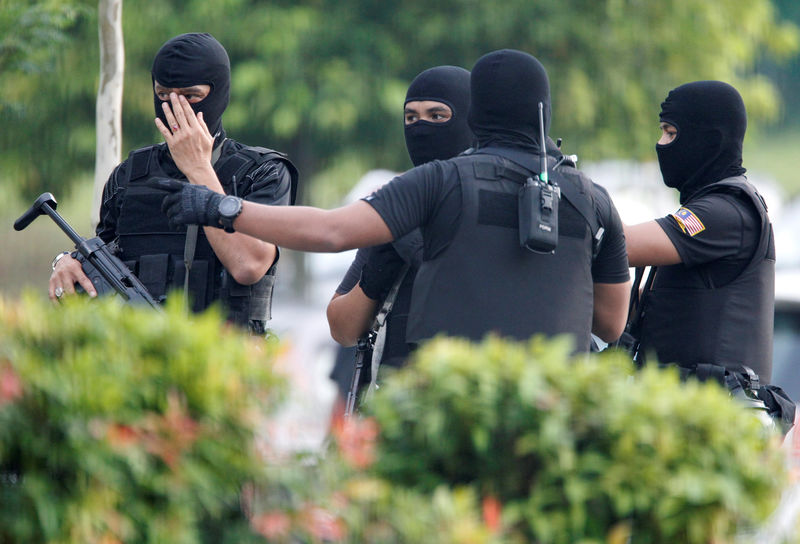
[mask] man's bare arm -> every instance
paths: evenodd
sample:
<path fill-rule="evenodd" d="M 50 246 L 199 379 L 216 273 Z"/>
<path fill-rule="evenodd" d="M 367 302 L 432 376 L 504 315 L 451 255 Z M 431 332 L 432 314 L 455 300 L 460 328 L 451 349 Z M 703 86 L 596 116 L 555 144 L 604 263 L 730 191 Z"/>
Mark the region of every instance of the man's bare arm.
<path fill-rule="evenodd" d="M 672 242 L 661 227 L 655 220 L 631 226 L 623 225 L 628 256 L 629 265 L 634 267 L 643 266 L 656 266 L 677 264 L 681 262 L 681 258 Z"/>
<path fill-rule="evenodd" d="M 364 294 L 359 285 L 355 285 L 348 293 L 334 295 L 327 308 L 327 318 L 332 338 L 341 345 L 346 347 L 355 345 L 360 337 L 368 330 L 378 309 L 378 301 L 371 299 Z"/>
<path fill-rule="evenodd" d="M 350 249 L 376 245 L 392 241 L 392 233 L 377 211 L 367 202 L 360 200 L 346 206 L 331 210 L 308 207 L 267 206 L 245 201 L 241 213 L 233 223 L 236 231 L 294 250 L 318 252 L 338 252 Z"/>
<path fill-rule="evenodd" d="M 624 330 L 626 324 L 631 286 L 631 281 L 623 283 L 594 283 L 594 304 L 592 328 L 592 332 L 606 342 L 612 342 L 618 339 Z"/>

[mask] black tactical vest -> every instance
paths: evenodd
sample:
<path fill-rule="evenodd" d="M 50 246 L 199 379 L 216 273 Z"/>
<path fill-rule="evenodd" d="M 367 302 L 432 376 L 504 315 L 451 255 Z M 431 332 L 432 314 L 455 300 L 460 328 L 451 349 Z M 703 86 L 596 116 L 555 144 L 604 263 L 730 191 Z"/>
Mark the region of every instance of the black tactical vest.
<path fill-rule="evenodd" d="M 414 284 L 407 337 L 409 342 L 417 342 L 442 333 L 479 340 L 490 332 L 524 340 L 537 333 L 549 335 L 572 333 L 579 351 L 588 351 L 593 312 L 592 247 L 592 230 L 587 221 L 569 199 L 562 197 L 559 203 L 559 240 L 554 254 L 537 254 L 520 247 L 518 228 L 518 193 L 522 184 L 532 173 L 511 161 L 495 155 L 477 154 L 455 157 L 462 193 L 462 211 L 458 229 L 450 245 L 436 258 L 423 262 Z M 590 181 L 571 168 L 571 175 L 565 176 L 554 170 L 550 175 L 562 186 L 568 183 L 581 185 L 570 192 L 573 199 L 590 198 Z M 585 201 L 577 204 L 584 210 Z"/>
<path fill-rule="evenodd" d="M 147 180 L 158 177 L 177 177 L 165 171 L 159 159 L 165 143 L 132 151 L 129 156 L 126 179 L 119 180 L 122 200 L 117 226 L 118 243 L 121 252 L 120 257 L 146 286 L 154 298 L 163 301 L 170 290 L 183 289 L 185 278 L 184 252 L 186 241 L 186 226 L 174 231 L 161 211 L 164 192 L 147 186 Z M 199 228 L 188 284 L 192 310 L 198 313 L 219 299 L 222 303 L 229 321 L 250 329 L 253 333 L 262 334 L 271 315 L 271 299 L 275 278 L 274 265 L 261 280 L 251 285 L 238 284 L 227 272 L 216 256 L 201 227 Z M 226 139 L 219 159 L 214 163 L 214 169 L 227 194 L 237 194 L 236 179 L 241 180 L 255 166 L 269 160 L 280 160 L 288 167 L 292 178 L 292 201 L 296 190 L 297 171 L 283 154 L 265 148 L 251 147 L 237 149 L 237 145 Z"/>
<path fill-rule="evenodd" d="M 751 260 L 737 277 L 725 285 L 708 285 L 702 266 L 688 268 L 681 264 L 658 267 L 653 289 L 645 299 L 645 311 L 642 326 L 642 350 L 654 350 L 659 362 L 691 366 L 697 364 L 719 365 L 734 370 L 740 370 L 742 365 L 748 366 L 759 375 L 761 383 L 768 383 L 771 378 L 774 307 L 774 277 L 775 253 L 772 229 L 764 201 L 751 184 L 743 177 L 735 177 L 711 184 L 694 195 L 692 199 L 714 192 L 733 192 L 747 196 L 760 216 L 761 226 L 759 242 Z"/>

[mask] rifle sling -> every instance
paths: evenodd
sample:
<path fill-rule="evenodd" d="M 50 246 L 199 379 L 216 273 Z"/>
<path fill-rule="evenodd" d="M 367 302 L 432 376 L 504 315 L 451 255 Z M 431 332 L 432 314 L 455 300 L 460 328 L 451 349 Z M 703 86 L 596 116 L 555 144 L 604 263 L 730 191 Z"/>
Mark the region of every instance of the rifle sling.
<path fill-rule="evenodd" d="M 366 352 L 371 350 L 375 347 L 378 334 L 385 324 L 387 316 L 391 311 L 401 285 L 411 265 L 406 263 L 401 270 L 374 319 L 368 331 L 358 341 L 356 354 L 354 362 L 354 370 L 347 396 L 344 417 L 349 418 L 354 411 L 363 363 Z M 372 357 L 371 376 L 369 391 L 373 391 L 377 387 L 376 382 L 383 346 L 381 342 L 380 352 L 373 351 Z"/>
<path fill-rule="evenodd" d="M 185 269 L 184 284 L 184 306 L 188 314 L 190 306 L 189 293 L 189 282 L 190 272 L 194 258 L 199 229 L 199 225 L 188 225 L 187 227 L 184 250 L 184 255 L 183 260 Z M 224 140 L 217 147 L 212 150 L 211 162 L 212 166 L 215 165 L 221 154 L 222 148 L 224 144 Z"/>

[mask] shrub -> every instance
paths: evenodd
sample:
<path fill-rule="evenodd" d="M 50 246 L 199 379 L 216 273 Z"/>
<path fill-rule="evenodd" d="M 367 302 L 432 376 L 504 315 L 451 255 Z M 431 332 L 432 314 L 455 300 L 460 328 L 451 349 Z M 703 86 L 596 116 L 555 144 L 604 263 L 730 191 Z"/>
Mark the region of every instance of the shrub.
<path fill-rule="evenodd" d="M 55 309 L 49 302 L 27 295 L 19 305 L 0 298 L 0 542 L 162 542 L 181 543 L 261 540 L 250 529 L 239 507 L 239 493 L 243 484 L 263 480 L 263 463 L 253 447 L 254 431 L 264 415 L 279 402 L 283 384 L 269 363 L 281 346 L 251 338 L 223 326 L 217 311 L 186 318 L 178 304 L 169 305 L 163 314 L 122 305 L 113 299 L 91 301 L 74 297 Z"/>
<path fill-rule="evenodd" d="M 762 522 L 776 505 L 786 476 L 777 434 L 715 384 L 681 383 L 674 371 L 649 368 L 635 375 L 629 362 L 621 354 L 570 357 L 570 342 L 534 339 L 524 345 L 490 337 L 479 345 L 459 340 L 434 340 L 418 353 L 414 364 L 388 377 L 368 407 L 381 428 L 375 474 L 393 484 L 426 493 L 443 486 L 470 486 L 479 497 L 496 497 L 503 505 L 503 523 L 515 527 L 529 541 L 555 543 L 626 541 L 648 543 L 699 543 L 726 542 L 733 534 Z"/>
<path fill-rule="evenodd" d="M 427 492 L 396 485 L 375 476 L 371 471 L 377 428 L 373 420 L 357 418 L 335 423 L 329 447 L 323 456 L 302 456 L 290 463 L 270 464 L 268 485 L 255 491 L 248 501 L 248 509 L 254 512 L 252 526 L 272 544 L 318 544 L 322 542 L 385 544 L 502 544 L 520 541 L 508 539 L 499 522 L 499 509 L 495 503 L 480 498 L 473 488 L 443 485 Z"/>
<path fill-rule="evenodd" d="M 676 373 L 649 368 L 637 374 L 621 355 L 571 357 L 569 342 L 536 339 L 520 344 L 491 337 L 481 343 L 438 339 L 421 348 L 411 365 L 390 376 L 366 408 L 375 419 L 358 417 L 335 424 L 327 451 L 266 459 L 254 448 L 254 437 L 266 414 L 280 402 L 283 385 L 270 363 L 281 353 L 280 343 L 253 339 L 223 326 L 216 311 L 184 317 L 175 296 L 164 314 L 123 306 L 114 300 L 68 300 L 59 308 L 28 295 L 19 305 L 0 300 L 0 542 L 171 542 L 264 542 L 295 544 L 338 542 L 381 544 L 640 543 L 727 543 L 735 532 L 759 525 L 774 508 L 786 476 L 776 434 L 714 384 L 680 383 Z"/>

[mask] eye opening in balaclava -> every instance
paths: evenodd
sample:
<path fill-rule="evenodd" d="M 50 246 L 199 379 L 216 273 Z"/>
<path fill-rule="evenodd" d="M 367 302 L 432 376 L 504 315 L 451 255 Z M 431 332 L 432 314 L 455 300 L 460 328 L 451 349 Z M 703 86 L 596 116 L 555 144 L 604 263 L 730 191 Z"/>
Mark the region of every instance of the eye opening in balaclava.
<path fill-rule="evenodd" d="M 545 134 L 549 133 L 551 112 L 549 80 L 544 66 L 533 56 L 525 52 L 509 49 L 503 49 L 486 54 L 477 61 L 472 70 L 471 81 L 471 101 L 468 122 L 478 141 L 479 147 L 493 146 L 519 148 L 535 152 L 539 151 L 539 124 L 538 103 L 543 102 Z"/>
<path fill-rule="evenodd" d="M 230 88 L 230 62 L 226 50 L 214 37 L 206 33 L 190 33 L 177 36 L 164 43 L 155 56 L 151 70 L 152 84 L 158 83 L 167 88 L 182 88 L 200 84 L 208 84 L 211 88 L 209 95 L 201 101 L 190 105 L 195 113 L 203 112 L 204 119 L 212 135 L 216 135 L 222 131 L 222 115 L 228 105 Z M 153 90 L 156 116 L 167 126 L 167 122 L 161 106 L 162 102 Z"/>
<path fill-rule="evenodd" d="M 685 203 L 698 189 L 725 178 L 744 174 L 746 170 L 742 166 L 742 148 L 746 127 L 746 110 L 740 94 L 729 84 L 718 81 L 698 81 L 679 86 L 671 91 L 661 106 L 660 121 L 674 125 L 677 130 L 676 138 L 667 145 L 655 144 L 664 184 L 679 190 L 681 203 Z"/>
<path fill-rule="evenodd" d="M 677 121 L 673 120 L 674 119 L 661 118 L 660 122 L 666 123 L 670 125 L 675 128 L 676 132 L 675 136 L 669 143 L 665 144 L 656 144 L 663 148 L 671 146 L 676 143 L 680 136 L 681 131 Z"/>
<path fill-rule="evenodd" d="M 453 157 L 464 151 L 473 145 L 474 137 L 467 123 L 467 115 L 470 99 L 470 72 L 461 67 L 444 65 L 427 69 L 416 76 L 408 88 L 404 105 L 416 101 L 436 101 L 447 105 L 451 109 L 452 117 L 448 121 L 440 123 L 419 120 L 404 127 L 406 146 L 412 163 L 417 166 L 433 160 L 445 160 Z"/>

